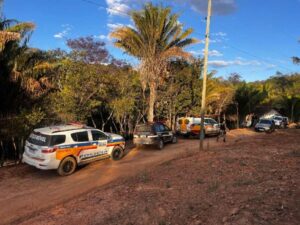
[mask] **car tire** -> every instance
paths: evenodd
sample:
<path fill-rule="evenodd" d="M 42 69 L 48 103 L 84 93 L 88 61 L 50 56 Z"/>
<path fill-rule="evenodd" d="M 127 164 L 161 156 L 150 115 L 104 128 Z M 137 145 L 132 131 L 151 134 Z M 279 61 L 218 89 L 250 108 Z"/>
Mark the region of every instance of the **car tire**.
<path fill-rule="evenodd" d="M 57 170 L 58 174 L 61 176 L 67 176 L 72 174 L 76 170 L 77 164 L 76 160 L 72 157 L 67 157 L 63 159 L 60 164 Z"/>
<path fill-rule="evenodd" d="M 117 161 L 121 159 L 122 159 L 123 155 L 123 150 L 120 146 L 116 146 L 116 148 L 115 146 L 111 153 L 111 159 L 115 161 Z"/>
<path fill-rule="evenodd" d="M 164 148 L 164 143 L 162 139 L 160 139 L 157 145 L 158 149 L 161 150 Z"/>
<path fill-rule="evenodd" d="M 173 144 L 177 143 L 177 137 L 175 136 L 173 136 L 172 141 Z"/>

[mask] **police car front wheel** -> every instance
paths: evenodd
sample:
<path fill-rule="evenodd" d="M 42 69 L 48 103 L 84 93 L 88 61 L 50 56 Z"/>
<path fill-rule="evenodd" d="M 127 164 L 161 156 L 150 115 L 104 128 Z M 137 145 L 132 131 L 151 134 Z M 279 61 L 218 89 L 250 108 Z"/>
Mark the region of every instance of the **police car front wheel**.
<path fill-rule="evenodd" d="M 111 154 L 111 155 L 112 160 L 116 160 L 114 161 L 120 160 L 123 156 L 123 149 L 120 147 L 118 146 L 114 148 Z"/>
<path fill-rule="evenodd" d="M 77 165 L 76 160 L 72 157 L 67 157 L 65 158 L 64 158 L 60 164 L 59 168 L 57 170 L 58 174 L 62 176 L 66 176 L 72 174 L 75 170 Z"/>

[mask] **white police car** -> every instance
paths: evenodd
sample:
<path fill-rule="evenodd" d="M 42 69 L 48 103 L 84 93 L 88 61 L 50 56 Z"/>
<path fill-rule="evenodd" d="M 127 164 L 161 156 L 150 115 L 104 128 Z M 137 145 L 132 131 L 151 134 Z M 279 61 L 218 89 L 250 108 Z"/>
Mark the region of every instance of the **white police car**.
<path fill-rule="evenodd" d="M 116 134 L 106 133 L 100 130 L 82 125 L 72 124 L 68 125 L 53 126 L 36 129 L 31 133 L 25 144 L 25 149 L 22 161 L 37 168 L 45 170 L 53 169 L 57 169 L 58 174 L 63 176 L 72 174 L 78 165 L 89 163 L 104 158 L 110 158 L 114 160 L 120 160 L 123 156 L 125 145 L 125 141 L 123 137 Z"/>

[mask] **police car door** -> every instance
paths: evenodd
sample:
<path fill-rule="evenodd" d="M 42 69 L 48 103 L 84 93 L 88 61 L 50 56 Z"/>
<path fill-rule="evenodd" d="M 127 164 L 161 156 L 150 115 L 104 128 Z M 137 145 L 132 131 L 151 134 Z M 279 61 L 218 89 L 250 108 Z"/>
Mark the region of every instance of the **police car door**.
<path fill-rule="evenodd" d="M 107 146 L 108 136 L 104 133 L 98 130 L 91 130 L 92 139 L 93 141 L 93 145 L 95 145 L 97 146 L 96 157 L 102 157 L 106 155 L 107 155 L 108 151 Z"/>

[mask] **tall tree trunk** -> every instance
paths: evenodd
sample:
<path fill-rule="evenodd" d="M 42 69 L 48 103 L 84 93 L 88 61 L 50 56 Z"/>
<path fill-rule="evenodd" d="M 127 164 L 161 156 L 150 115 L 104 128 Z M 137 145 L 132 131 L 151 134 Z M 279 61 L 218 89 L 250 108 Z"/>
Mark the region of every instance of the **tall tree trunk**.
<path fill-rule="evenodd" d="M 172 127 L 172 131 L 175 132 L 176 132 L 176 115 L 174 112 L 172 120 L 173 122 Z"/>
<path fill-rule="evenodd" d="M 17 160 L 18 155 L 17 148 L 16 144 L 15 139 L 16 138 L 12 137 L 12 142 L 14 150 L 14 163 L 17 164 L 18 158 Z"/>
<path fill-rule="evenodd" d="M 91 114 L 91 120 L 93 124 L 93 127 L 96 128 L 96 124 L 93 118 L 92 113 Z"/>
<path fill-rule="evenodd" d="M 294 109 L 295 105 L 296 104 L 292 103 L 291 110 L 291 122 L 294 122 Z"/>
<path fill-rule="evenodd" d="M 217 113 L 218 113 L 218 122 L 220 125 L 221 119 L 221 110 L 219 109 Z"/>
<path fill-rule="evenodd" d="M 150 85 L 150 90 L 149 105 L 148 118 L 148 122 L 153 122 L 154 118 L 154 107 L 156 99 L 157 92 L 156 85 L 153 81 Z"/>
<path fill-rule="evenodd" d="M 236 111 L 237 115 L 236 113 L 237 117 L 237 129 L 239 129 L 239 110 L 238 103 L 236 103 Z"/>
<path fill-rule="evenodd" d="M 4 141 L 0 140 L 0 147 L 1 151 L 0 158 L 0 167 L 2 167 L 4 163 L 4 156 L 5 152 L 3 142 Z"/>

